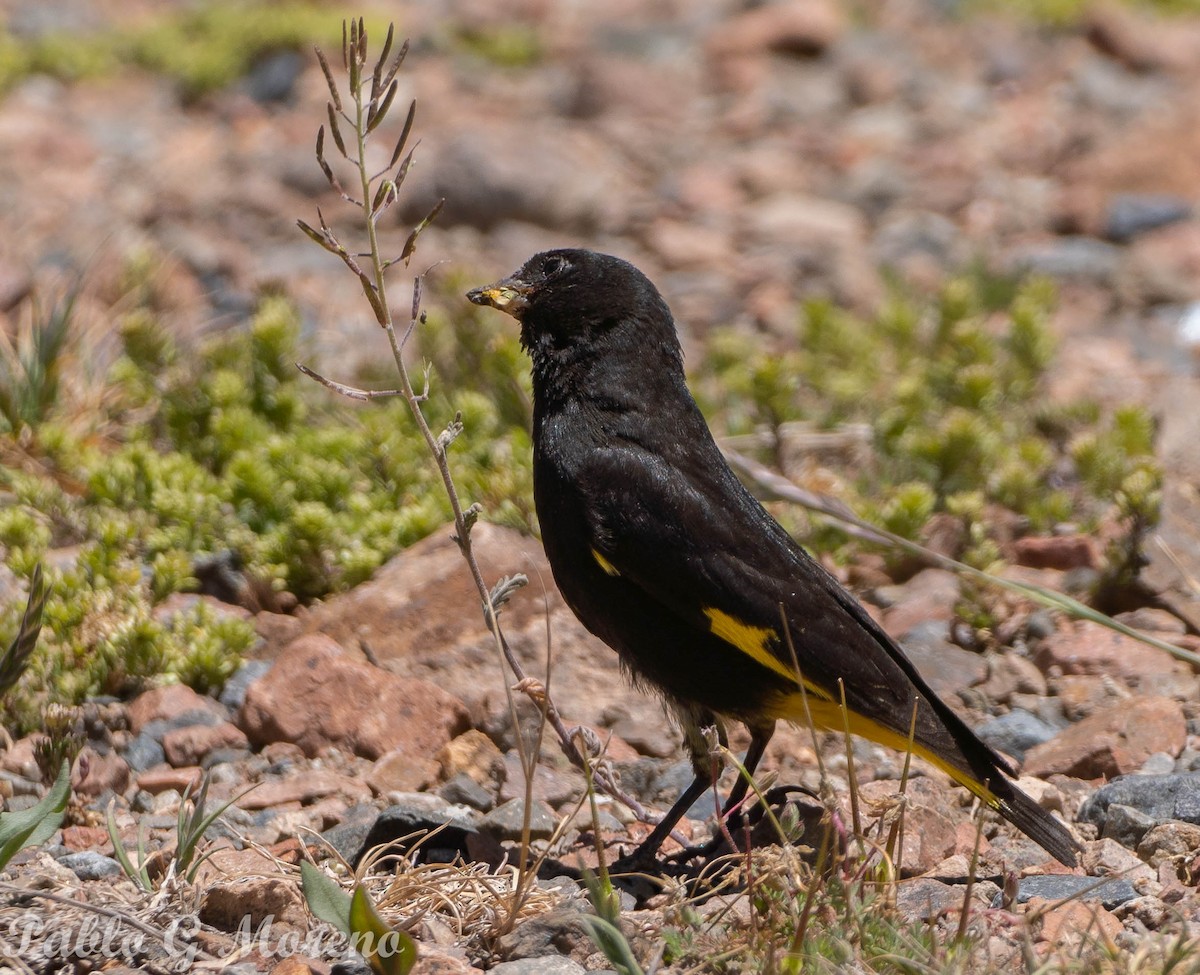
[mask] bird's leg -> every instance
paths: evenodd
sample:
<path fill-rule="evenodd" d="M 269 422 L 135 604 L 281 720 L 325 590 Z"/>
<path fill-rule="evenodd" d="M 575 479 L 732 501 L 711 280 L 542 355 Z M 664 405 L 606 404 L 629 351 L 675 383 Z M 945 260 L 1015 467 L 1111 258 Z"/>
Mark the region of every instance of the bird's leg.
<path fill-rule="evenodd" d="M 709 746 L 701 729 L 715 726 L 720 746 L 727 747 L 728 741 L 724 725 L 712 712 L 676 706 L 674 710 L 684 735 L 684 742 L 690 756 L 696 777 L 651 832 L 633 852 L 615 863 L 614 868 L 624 870 L 646 869 L 655 865 L 659 849 L 681 819 L 707 789 L 713 786 L 720 770 L 714 766 Z"/>
<path fill-rule="evenodd" d="M 775 724 L 773 721 L 761 726 L 747 726 L 752 738 L 742 763 L 744 772 L 737 777 L 722 812 L 722 819 L 733 821 L 730 814 L 736 814 L 739 823 L 741 815 L 737 810 L 744 800 L 757 767 L 765 753 L 766 748 L 774 732 Z"/>

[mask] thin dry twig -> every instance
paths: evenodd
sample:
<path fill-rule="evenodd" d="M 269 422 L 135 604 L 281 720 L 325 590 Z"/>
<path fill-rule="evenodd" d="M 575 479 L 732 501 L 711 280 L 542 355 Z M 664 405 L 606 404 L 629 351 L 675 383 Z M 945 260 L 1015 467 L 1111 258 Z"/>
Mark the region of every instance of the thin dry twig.
<path fill-rule="evenodd" d="M 498 619 L 501 603 L 525 578 L 513 577 L 489 591 L 471 545 L 471 530 L 480 512 L 478 505 L 463 506 L 450 468 L 448 448 L 463 428 L 458 416 L 439 435 L 433 432 L 421 407 L 428 397 L 429 370 L 421 393 L 416 391 L 403 355 L 408 341 L 425 319 L 421 304 L 424 274 L 415 275 L 409 317 L 402 334 L 397 332 L 385 273 L 397 263 L 409 266 L 421 233 L 438 214 L 444 202 L 439 200 L 408 236 L 398 258 L 384 260 L 378 236 L 378 219 L 395 201 L 414 160 L 415 144 L 404 154 L 415 115 L 415 101 L 411 103 L 388 167 L 373 176 L 366 166 L 367 139 L 378 128 L 391 108 L 397 88 L 394 78 L 409 48 L 406 41 L 387 70 L 384 66 L 393 39 L 390 31 L 374 70 L 366 75 L 366 33 L 361 20 L 352 20 L 343 29 L 343 64 L 349 75 L 350 103 L 343 102 L 325 56 L 318 50 L 318 58 L 330 90 L 329 124 L 336 150 L 356 169 L 359 185 L 357 199 L 346 192 L 325 156 L 324 125 L 319 130 L 316 146 L 317 161 L 331 186 L 348 202 L 361 209 L 368 245 L 361 264 L 339 240 L 318 210 L 319 230 L 300 220 L 297 225 L 314 242 L 336 256 L 354 273 L 390 346 L 401 383 L 399 390 L 371 391 L 341 383 L 299 365 L 302 372 L 340 394 L 358 400 L 400 396 L 405 400 L 420 434 L 434 460 L 451 507 L 455 530 L 454 538 L 480 597 L 485 621 L 506 664 L 519 685 L 528 686 L 526 673 L 506 640 Z M 548 698 L 544 702 L 545 720 L 553 729 L 567 760 L 582 770 L 584 762 L 556 708 Z M 618 784 L 610 769 L 599 769 L 595 780 L 604 791 L 626 805 L 640 821 L 651 821 L 655 818 Z M 338 117 L 349 125 L 349 141 L 343 134 Z M 371 78 L 370 95 L 364 93 L 364 79 Z"/>

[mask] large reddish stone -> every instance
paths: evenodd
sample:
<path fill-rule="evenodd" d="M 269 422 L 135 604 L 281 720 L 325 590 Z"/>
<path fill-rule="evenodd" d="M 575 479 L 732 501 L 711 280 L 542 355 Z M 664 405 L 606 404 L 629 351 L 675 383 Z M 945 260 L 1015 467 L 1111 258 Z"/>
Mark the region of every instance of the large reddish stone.
<path fill-rule="evenodd" d="M 1189 665 L 1175 658 L 1168 653 L 1091 621 L 1072 621 L 1062 627 L 1036 649 L 1034 661 L 1044 672 L 1056 667 L 1060 674 L 1106 676 L 1120 680 L 1134 688 L 1160 687 L 1164 681 L 1190 676 L 1192 671 Z"/>
<path fill-rule="evenodd" d="M 1140 697 L 1129 699 L 1094 713 L 1066 729 L 1050 741 L 1034 747 L 1026 755 L 1024 770 L 1025 774 L 1043 777 L 1058 773 L 1085 779 L 1108 778 L 1137 771 L 1153 753 L 1166 752 L 1176 757 L 1184 746 L 1187 735 L 1186 721 L 1179 703 L 1164 697 Z"/>
<path fill-rule="evenodd" d="M 390 751 L 404 749 L 415 757 L 427 758 L 468 727 L 467 711 L 460 700 L 427 681 L 401 677 L 349 654 L 329 637 L 312 633 L 293 642 L 282 652 L 269 672 L 249 688 L 237 721 L 250 740 L 259 745 L 277 741 L 294 742 L 311 757 L 332 744 L 373 760 Z"/>
<path fill-rule="evenodd" d="M 216 725 L 191 725 L 167 732 L 163 737 L 162 743 L 166 757 L 170 764 L 177 767 L 198 765 L 205 756 L 218 749 L 229 748 L 243 749 L 248 746 L 246 735 L 234 725 L 226 721 Z"/>
<path fill-rule="evenodd" d="M 225 708 L 213 699 L 202 696 L 186 685 L 174 684 L 151 689 L 141 694 L 128 705 L 127 714 L 131 730 L 136 734 L 152 721 L 173 719 L 186 712 L 204 712 L 223 718 L 227 716 Z"/>

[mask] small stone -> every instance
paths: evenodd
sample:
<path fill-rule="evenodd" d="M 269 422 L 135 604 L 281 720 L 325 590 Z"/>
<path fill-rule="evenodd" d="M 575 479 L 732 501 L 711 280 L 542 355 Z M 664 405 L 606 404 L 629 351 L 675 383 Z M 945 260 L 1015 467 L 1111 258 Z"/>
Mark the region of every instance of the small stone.
<path fill-rule="evenodd" d="M 211 726 L 193 725 L 172 730 L 163 735 L 162 744 L 166 759 L 175 767 L 198 765 L 205 756 L 216 749 L 225 748 L 248 749 L 249 743 L 244 733 L 230 722 L 225 721 Z"/>
<path fill-rule="evenodd" d="M 1078 811 L 1078 821 L 1094 824 L 1103 829 L 1112 805 L 1122 805 L 1135 809 L 1158 823 L 1174 820 L 1200 825 L 1200 773 L 1174 773 L 1161 776 L 1127 775 L 1103 785 L 1083 802 Z"/>
<path fill-rule="evenodd" d="M 166 761 L 165 752 L 160 742 L 145 734 L 140 734 L 131 738 L 124 747 L 123 754 L 126 762 L 135 773 L 139 773 Z"/>
<path fill-rule="evenodd" d="M 107 877 L 114 877 L 122 874 L 122 868 L 119 862 L 112 858 L 90 850 L 70 853 L 58 858 L 58 862 L 72 871 L 80 880 L 87 881 L 97 880 Z"/>
<path fill-rule="evenodd" d="M 273 928 L 291 928 L 302 931 L 307 928 L 307 913 L 297 884 L 280 878 L 258 876 L 215 882 L 206 887 L 199 912 L 202 921 L 224 931 L 235 931 L 247 921 L 251 930 L 257 929 L 266 919 L 271 918 Z"/>
<path fill-rule="evenodd" d="M 984 742 L 1001 752 L 1011 756 L 1019 761 L 1023 760 L 1027 750 L 1050 740 L 1057 734 L 1057 729 L 1026 710 L 1016 709 L 976 727 L 975 732 Z"/>
<path fill-rule="evenodd" d="M 1136 849 L 1147 832 L 1156 825 L 1156 819 L 1133 807 L 1119 803 L 1114 803 L 1108 806 L 1101 833 L 1102 838 L 1110 838 L 1130 849 Z"/>
<path fill-rule="evenodd" d="M 911 628 L 900 637 L 899 641 L 909 659 L 934 690 L 943 697 L 951 697 L 984 681 L 987 677 L 988 665 L 981 655 L 963 649 L 949 640 L 949 624 L 943 620 L 928 620 Z"/>
<path fill-rule="evenodd" d="M 1119 877 L 1144 890 L 1141 886 L 1144 881 L 1156 881 L 1156 871 L 1145 863 L 1130 849 L 1110 838 L 1103 838 L 1087 845 L 1081 858 L 1081 866 L 1086 874 L 1093 877 Z"/>
<path fill-rule="evenodd" d="M 219 720 L 226 720 L 229 714 L 219 703 L 210 698 L 204 697 L 185 685 L 173 684 L 146 691 L 129 703 L 127 712 L 131 731 L 135 734 L 141 733 L 146 725 L 155 721 L 171 722 L 183 715 L 204 714 Z"/>
<path fill-rule="evenodd" d="M 1148 757 L 1139 770 L 1137 774 L 1148 775 L 1164 775 L 1173 773 L 1175 769 L 1175 757 L 1165 752 L 1156 752 Z"/>
<path fill-rule="evenodd" d="M 198 767 L 180 768 L 156 767 L 139 774 L 137 780 L 138 788 L 153 795 L 157 795 L 171 791 L 182 794 L 185 789 L 198 787 L 203 773 Z"/>
<path fill-rule="evenodd" d="M 250 685 L 265 675 L 271 666 L 270 661 L 260 660 L 251 660 L 244 663 L 231 678 L 227 680 L 218 698 L 219 702 L 232 712 L 236 712 L 244 703 L 246 692 Z"/>
<path fill-rule="evenodd" d="M 1161 864 L 1176 860 L 1200 849 L 1200 826 L 1192 823 L 1178 822 L 1166 822 L 1155 826 L 1146 833 L 1137 847 L 1138 856 L 1152 866 L 1157 867 Z"/>
<path fill-rule="evenodd" d="M 384 795 L 390 792 L 420 792 L 431 786 L 439 778 L 439 763 L 431 758 L 411 755 L 409 749 L 390 751 L 377 759 L 366 777 L 368 784 L 376 794 Z"/>
<path fill-rule="evenodd" d="M 469 858 L 468 841 L 478 832 L 475 812 L 462 806 L 452 806 L 436 796 L 415 793 L 394 797 L 397 802 L 376 817 L 357 851 L 348 859 L 356 866 L 363 856 L 374 847 L 393 844 L 405 851 L 433 830 L 438 830 L 436 837 L 423 843 L 420 848 L 423 862 L 451 862 L 456 854 Z"/>
<path fill-rule="evenodd" d="M 1082 568 L 1097 568 L 1101 560 L 1097 544 L 1091 536 L 1081 535 L 1066 535 L 1062 536 L 1030 536 L 1017 539 L 1013 544 L 1014 555 L 1018 564 L 1031 567 L 1064 570 Z"/>
<path fill-rule="evenodd" d="M 495 789 L 505 778 L 505 764 L 504 755 L 492 740 L 480 730 L 470 729 L 447 743 L 436 755 L 441 777 L 447 780 L 459 774 L 466 774 L 485 789 Z"/>
<path fill-rule="evenodd" d="M 1045 672 L 1055 667 L 1064 675 L 1105 676 L 1121 680 L 1133 688 L 1142 688 L 1154 677 L 1166 675 L 1191 675 L 1190 667 L 1163 651 L 1090 621 L 1072 621 L 1063 625 L 1054 635 L 1039 645 L 1034 654 L 1034 662 Z"/>
<path fill-rule="evenodd" d="M 484 816 L 478 828 L 499 840 L 520 840 L 522 836 L 525 816 L 525 799 L 516 797 L 504 803 Z M 529 820 L 530 834 L 531 839 L 546 840 L 553 836 L 558 822 L 551 809 L 543 803 L 535 801 Z"/>
<path fill-rule="evenodd" d="M 237 721 L 252 742 L 263 744 L 280 740 L 298 743 L 309 757 L 334 744 L 364 757 L 375 760 L 388 751 L 405 750 L 414 757 L 428 757 L 467 728 L 468 717 L 463 703 L 428 681 L 403 678 L 345 652 L 335 641 L 321 634 L 311 634 L 294 641 L 280 654 L 270 672 L 249 687 Z"/>
<path fill-rule="evenodd" d="M 1025 772 L 1042 778 L 1057 773 L 1083 778 L 1111 778 L 1137 770 L 1152 753 L 1165 749 L 1176 755 L 1182 750 L 1186 737 L 1186 725 L 1178 702 L 1163 697 L 1138 697 L 1100 711 L 1071 726 L 1046 743 L 1033 747 L 1026 756 Z"/>
<path fill-rule="evenodd" d="M 1087 902 L 1086 895 L 1084 901 L 1071 901 L 1063 905 L 1049 907 L 1042 916 L 1040 940 L 1058 949 L 1081 942 L 1085 939 L 1102 939 L 1110 941 L 1123 931 L 1122 924 L 1106 909 L 1108 905 L 1098 906 Z"/>
<path fill-rule="evenodd" d="M 591 939 L 581 908 L 573 905 L 562 905 L 520 923 L 509 933 L 500 937 L 496 945 L 498 955 L 511 961 L 548 956 L 572 955 L 580 951 L 590 951 Z"/>
<path fill-rule="evenodd" d="M 1122 879 L 1110 880 L 1097 885 L 1097 878 L 1066 874 L 1053 874 L 1020 878 L 1015 902 L 1022 905 L 1034 897 L 1053 902 L 1076 896 L 1085 901 L 1098 901 L 1106 908 L 1111 909 L 1124 902 L 1139 896 L 1132 884 Z M 997 894 L 991 903 L 993 908 L 1002 907 L 1002 894 Z"/>
<path fill-rule="evenodd" d="M 448 802 L 463 805 L 485 812 L 495 807 L 495 799 L 492 793 L 481 786 L 469 775 L 461 771 L 448 780 L 437 790 L 437 794 Z"/>

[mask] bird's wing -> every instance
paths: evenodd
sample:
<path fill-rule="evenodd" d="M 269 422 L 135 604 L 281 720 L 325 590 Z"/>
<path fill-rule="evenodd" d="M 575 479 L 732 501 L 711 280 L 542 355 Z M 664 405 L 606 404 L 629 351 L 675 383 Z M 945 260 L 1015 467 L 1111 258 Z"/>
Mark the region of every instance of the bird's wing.
<path fill-rule="evenodd" d="M 917 708 L 916 739 L 942 751 L 982 749 L 974 760 L 1011 767 L 975 738 L 952 710 L 933 692 L 901 650 L 852 596 L 800 547 L 745 489 L 715 450 L 697 466 L 694 452 L 677 462 L 690 464 L 686 472 L 654 451 L 627 445 L 594 452 L 577 483 L 583 485 L 595 554 L 678 619 L 723 639 L 733 648 L 806 690 L 810 698 L 836 706 L 844 697 L 850 714 L 867 720 L 850 730 L 901 748 Z"/>

